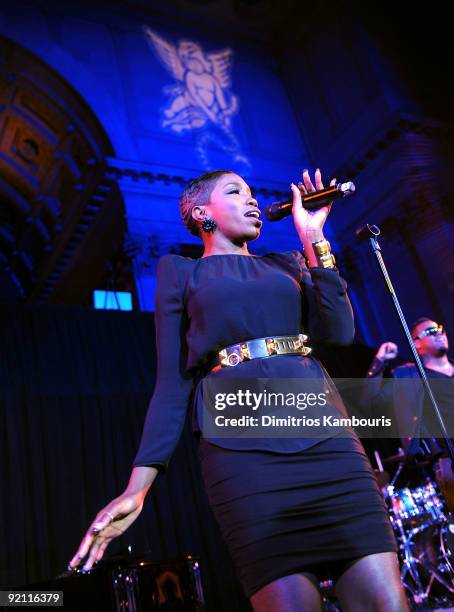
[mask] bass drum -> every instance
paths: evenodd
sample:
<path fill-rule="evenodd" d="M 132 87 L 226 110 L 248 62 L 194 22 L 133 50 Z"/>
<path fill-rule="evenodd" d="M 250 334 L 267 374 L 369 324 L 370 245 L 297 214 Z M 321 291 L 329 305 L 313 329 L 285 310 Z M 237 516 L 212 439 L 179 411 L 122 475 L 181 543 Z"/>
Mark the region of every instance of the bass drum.
<path fill-rule="evenodd" d="M 443 604 L 454 603 L 454 521 L 446 520 L 442 522 L 417 528 L 410 534 L 406 546 L 401 550 L 402 572 L 402 582 L 415 603 L 432 603 Z M 424 601 L 420 596 L 424 592 Z"/>

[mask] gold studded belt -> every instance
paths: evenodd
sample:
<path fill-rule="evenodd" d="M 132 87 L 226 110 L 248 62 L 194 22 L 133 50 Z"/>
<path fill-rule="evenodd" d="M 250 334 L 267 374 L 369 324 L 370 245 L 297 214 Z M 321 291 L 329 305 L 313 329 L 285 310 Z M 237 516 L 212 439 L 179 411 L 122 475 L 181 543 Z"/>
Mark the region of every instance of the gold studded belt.
<path fill-rule="evenodd" d="M 259 338 L 228 346 L 218 352 L 218 367 L 235 366 L 242 362 L 256 358 L 269 357 L 275 355 L 298 354 L 306 356 L 313 350 L 304 344 L 309 338 L 304 334 L 299 334 L 297 335 Z"/>

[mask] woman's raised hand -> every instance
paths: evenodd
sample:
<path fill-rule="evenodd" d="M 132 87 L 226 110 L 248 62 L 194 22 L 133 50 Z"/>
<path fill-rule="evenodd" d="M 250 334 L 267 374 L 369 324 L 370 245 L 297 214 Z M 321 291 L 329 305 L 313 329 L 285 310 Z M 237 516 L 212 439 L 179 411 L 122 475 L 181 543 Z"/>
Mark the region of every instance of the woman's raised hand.
<path fill-rule="evenodd" d="M 75 555 L 68 566 L 68 570 L 75 569 L 83 563 L 83 570 L 86 571 L 90 570 L 94 564 L 102 558 L 105 550 L 111 541 L 125 532 L 128 527 L 134 522 L 142 510 L 144 498 L 143 494 L 139 493 L 125 493 L 112 501 L 97 514 L 84 537 Z"/>
<path fill-rule="evenodd" d="M 314 242 L 323 238 L 323 227 L 332 205 L 324 206 L 314 211 L 308 211 L 303 208 L 301 194 L 309 193 L 324 189 L 320 170 L 317 169 L 314 175 L 315 187 L 311 180 L 308 170 L 304 170 L 303 175 L 303 182 L 299 182 L 298 185 L 291 184 L 291 188 L 293 196 L 293 206 L 292 210 L 295 226 L 300 237 L 303 243 L 307 240 Z M 330 186 L 335 185 L 336 179 L 330 180 Z"/>

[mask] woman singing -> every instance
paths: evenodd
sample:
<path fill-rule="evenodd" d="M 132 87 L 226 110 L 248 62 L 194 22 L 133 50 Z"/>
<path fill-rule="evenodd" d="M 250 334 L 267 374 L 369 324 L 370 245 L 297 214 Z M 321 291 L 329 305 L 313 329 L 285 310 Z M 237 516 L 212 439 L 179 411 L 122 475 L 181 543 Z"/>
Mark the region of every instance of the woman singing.
<path fill-rule="evenodd" d="M 306 170 L 299 186 L 292 185 L 294 223 L 304 251 L 272 253 L 260 257 L 249 254 L 248 243 L 259 236 L 262 223 L 257 203 L 244 179 L 230 171 L 209 172 L 192 181 L 182 194 L 179 207 L 187 229 L 204 240 L 204 255 L 197 260 L 166 254 L 159 262 L 156 311 L 158 369 L 156 385 L 148 411 L 143 434 L 127 489 L 97 514 L 70 565 L 73 569 L 82 563 L 86 571 L 101 559 L 110 541 L 124 532 L 139 515 L 146 494 L 159 472 L 164 471 L 180 436 L 195 382 L 193 428 L 201 435 L 202 381 L 241 378 L 289 379 L 329 381 L 321 364 L 307 353 L 306 340 L 343 346 L 353 342 L 353 317 L 344 282 L 339 275 L 322 231 L 330 206 L 311 213 L 302 207 L 301 193 L 324 189 L 319 169 L 315 172 L 315 188 Z M 319 437 L 269 438 L 200 438 L 199 451 L 203 477 L 211 507 L 228 546 L 241 583 L 256 612 L 321 611 L 320 580 L 335 579 L 336 591 L 344 611 L 402 612 L 408 609 L 400 580 L 395 542 L 383 501 L 364 450 L 352 431 L 326 432 Z M 283 338 L 288 348 L 283 355 L 278 346 Z"/>

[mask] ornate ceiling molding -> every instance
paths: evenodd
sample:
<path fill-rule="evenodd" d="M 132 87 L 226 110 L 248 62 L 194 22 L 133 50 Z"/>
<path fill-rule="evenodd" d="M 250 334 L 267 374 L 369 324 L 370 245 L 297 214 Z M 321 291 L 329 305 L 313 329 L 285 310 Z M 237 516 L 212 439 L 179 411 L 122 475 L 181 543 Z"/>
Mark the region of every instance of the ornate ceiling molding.
<path fill-rule="evenodd" d="M 183 176 L 164 171 L 158 167 L 154 170 L 150 168 L 150 164 L 142 164 L 135 162 L 130 162 L 113 158 L 108 159 L 107 173 L 106 176 L 111 180 L 117 181 L 121 188 L 127 189 L 134 185 L 146 192 L 148 186 L 158 184 L 167 187 L 178 187 L 178 193 L 182 191 L 191 180 L 198 175 L 188 176 Z M 258 186 L 254 185 L 252 180 L 253 193 L 266 198 L 271 198 L 280 199 L 288 197 L 289 191 Z"/>
<path fill-rule="evenodd" d="M 105 159 L 113 154 L 112 147 L 101 125 L 78 93 L 46 65 L 33 55 L 7 39 L 0 37 L 0 229 L 0 295 L 5 299 L 21 298 L 32 301 L 44 301 L 57 298 L 65 301 L 65 290 L 70 296 L 73 285 L 82 289 L 87 266 L 86 258 L 94 249 L 86 249 L 95 228 L 107 219 L 117 227 L 124 223 L 120 195 L 116 184 L 106 173 Z M 98 255 L 102 259 L 105 247 L 98 238 Z M 99 263 L 93 261 L 89 269 L 92 274 Z M 64 280 L 69 274 L 71 282 Z"/>
<path fill-rule="evenodd" d="M 343 163 L 338 169 L 336 173 L 347 178 L 352 180 L 356 177 L 370 165 L 384 155 L 388 153 L 388 149 L 399 140 L 409 135 L 425 135 L 435 142 L 448 144 L 452 147 L 454 131 L 454 126 L 433 120 L 426 117 L 412 117 L 399 115 L 393 119 L 391 123 L 383 126 L 382 130 L 378 133 L 374 142 L 366 146 L 353 158 Z"/>

